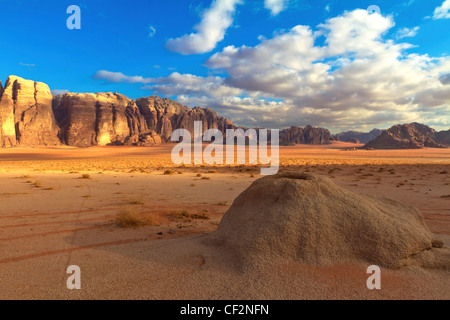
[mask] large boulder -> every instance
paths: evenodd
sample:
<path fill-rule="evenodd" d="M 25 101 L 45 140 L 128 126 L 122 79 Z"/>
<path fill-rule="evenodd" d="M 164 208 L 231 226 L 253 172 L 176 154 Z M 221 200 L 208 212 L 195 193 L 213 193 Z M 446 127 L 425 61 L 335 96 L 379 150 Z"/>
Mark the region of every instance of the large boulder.
<path fill-rule="evenodd" d="M 377 198 L 348 191 L 337 186 L 328 178 L 313 174 L 285 173 L 274 176 L 266 177 L 256 181 L 236 199 L 232 206 L 224 216 L 217 231 L 206 238 L 206 242 L 225 252 L 233 254 L 243 267 L 255 267 L 268 263 L 273 264 L 294 261 L 319 266 L 351 263 L 357 261 L 389 268 L 399 268 L 406 265 L 417 263 L 429 267 L 450 269 L 450 249 L 443 248 L 443 242 L 435 237 L 426 226 L 421 213 L 418 209 L 394 200 Z"/>

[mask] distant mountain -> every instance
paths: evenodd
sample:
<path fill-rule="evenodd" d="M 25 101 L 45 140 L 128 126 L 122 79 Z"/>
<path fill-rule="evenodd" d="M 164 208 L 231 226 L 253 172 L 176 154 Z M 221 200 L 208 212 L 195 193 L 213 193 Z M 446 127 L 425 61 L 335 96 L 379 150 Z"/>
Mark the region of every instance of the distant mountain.
<path fill-rule="evenodd" d="M 445 145 L 437 141 L 440 139 L 443 141 L 449 137 L 445 134 L 437 133 L 435 130 L 423 124 L 415 123 L 410 123 L 412 124 L 397 125 L 383 132 L 375 139 L 366 144 L 364 148 L 385 149 L 419 149 L 424 147 L 437 148 L 445 148 Z"/>
<path fill-rule="evenodd" d="M 334 136 L 337 141 L 348 142 L 357 143 L 361 143 L 365 144 L 378 137 L 384 130 L 376 129 L 374 129 L 368 133 L 353 131 L 344 132 L 337 134 Z"/>
<path fill-rule="evenodd" d="M 450 146 L 450 130 L 446 131 L 437 132 L 435 136 L 435 140 L 439 143 L 448 146 Z"/>
<path fill-rule="evenodd" d="M 293 126 L 291 128 L 280 131 L 280 145 L 301 144 L 309 144 L 316 145 L 329 144 L 330 142 L 335 140 L 334 138 L 328 129 L 309 126 L 303 127 L 305 128 Z"/>

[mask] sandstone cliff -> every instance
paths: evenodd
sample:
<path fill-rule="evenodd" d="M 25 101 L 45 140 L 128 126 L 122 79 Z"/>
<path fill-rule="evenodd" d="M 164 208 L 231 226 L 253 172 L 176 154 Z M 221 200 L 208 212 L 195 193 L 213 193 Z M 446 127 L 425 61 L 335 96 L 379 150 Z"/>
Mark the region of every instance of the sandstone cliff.
<path fill-rule="evenodd" d="M 322 128 L 317 128 L 310 126 L 306 126 L 305 128 L 292 126 L 294 127 L 280 131 L 280 144 L 313 144 L 315 145 L 328 144 L 335 139 L 331 134 L 329 130 Z"/>
<path fill-rule="evenodd" d="M 445 147 L 444 145 L 439 143 L 435 140 L 436 134 L 435 130 L 425 125 L 417 123 L 410 123 L 412 124 L 397 125 L 384 132 L 374 140 L 366 144 L 365 148 L 384 149 L 419 149 L 424 147 L 437 148 L 441 148 Z"/>
<path fill-rule="evenodd" d="M 373 140 L 379 136 L 383 131 L 383 130 L 378 129 L 374 129 L 368 133 L 363 132 L 353 131 L 343 132 L 335 135 L 335 139 L 338 141 L 356 143 L 361 143 L 365 144 Z"/>
<path fill-rule="evenodd" d="M 46 84 L 23 79 L 15 76 L 10 76 L 6 82 L 5 87 L 0 89 L 0 147 L 21 146 L 50 146 L 59 145 L 58 132 L 59 130 L 52 112 L 52 101 L 53 97 L 48 86 Z"/>
<path fill-rule="evenodd" d="M 160 139 L 148 127 L 144 118 L 139 111 L 134 101 L 120 94 L 106 93 L 90 94 L 68 93 L 55 97 L 53 104 L 54 114 L 61 128 L 60 138 L 63 143 L 70 146 L 85 147 L 96 145 L 102 146 L 111 145 L 120 145 L 122 144 L 133 145 L 146 141 L 147 145 L 151 145 L 160 143 Z M 143 139 L 143 135 L 147 137 L 155 136 L 155 139 Z"/>
<path fill-rule="evenodd" d="M 232 129 L 236 128 L 232 122 L 220 116 L 210 108 L 202 108 L 198 107 L 191 109 L 167 98 L 163 99 L 156 96 L 138 99 L 137 98 L 136 103 L 141 113 L 145 118 L 148 127 L 160 134 L 164 141 L 170 141 L 171 136 L 173 131 L 177 129 L 186 129 L 193 133 L 194 129 L 194 121 L 203 121 L 203 131 L 210 129 L 217 129 L 224 133 L 228 129 Z"/>

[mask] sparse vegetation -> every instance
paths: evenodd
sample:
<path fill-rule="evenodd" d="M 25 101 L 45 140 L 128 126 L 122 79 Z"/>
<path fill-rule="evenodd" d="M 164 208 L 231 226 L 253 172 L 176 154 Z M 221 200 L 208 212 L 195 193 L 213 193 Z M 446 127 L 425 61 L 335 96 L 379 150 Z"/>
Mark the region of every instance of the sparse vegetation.
<path fill-rule="evenodd" d="M 132 199 L 128 202 L 128 204 L 133 205 L 143 205 L 145 204 L 144 197 L 145 196 L 140 196 L 136 197 Z"/>
<path fill-rule="evenodd" d="M 174 175 L 176 172 L 173 170 L 166 170 L 165 172 L 164 170 L 164 175 Z"/>
<path fill-rule="evenodd" d="M 182 219 L 190 221 L 191 220 L 208 220 L 211 218 L 207 215 L 207 211 L 205 209 L 203 212 L 194 214 L 190 214 L 187 209 L 182 209 L 175 212 L 174 217 L 178 219 Z"/>
<path fill-rule="evenodd" d="M 139 212 L 132 208 L 123 208 L 116 217 L 114 221 L 114 226 L 122 228 L 135 228 L 143 226 L 155 226 L 159 223 L 157 215 L 153 213 L 147 214 L 143 214 Z"/>
<path fill-rule="evenodd" d="M 79 178 L 82 179 L 91 179 L 91 178 L 90 174 L 81 174 L 83 175 Z"/>

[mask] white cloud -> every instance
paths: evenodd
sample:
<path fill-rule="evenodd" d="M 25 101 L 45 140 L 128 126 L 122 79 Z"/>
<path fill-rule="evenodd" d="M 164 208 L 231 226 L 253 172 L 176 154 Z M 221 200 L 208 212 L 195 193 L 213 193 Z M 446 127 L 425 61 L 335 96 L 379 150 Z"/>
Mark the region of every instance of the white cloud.
<path fill-rule="evenodd" d="M 153 84 L 143 87 L 143 89 L 149 89 L 161 95 L 170 96 L 176 95 L 201 96 L 207 93 L 208 97 L 218 98 L 220 97 L 227 96 L 240 95 L 243 91 L 240 89 L 234 88 L 224 85 L 224 79 L 219 77 L 212 76 L 206 77 L 202 77 L 189 74 L 182 74 L 175 72 L 167 77 L 163 77 L 154 79 Z"/>
<path fill-rule="evenodd" d="M 139 83 L 148 83 L 144 88 L 154 90 L 158 94 L 177 97 L 178 101 L 190 106 L 210 106 L 239 125 L 274 128 L 281 128 L 293 125 L 307 125 L 324 126 L 336 132 L 352 129 L 363 130 L 379 127 L 384 128 L 393 124 L 416 121 L 432 124 L 438 129 L 449 127 L 450 95 L 449 89 L 450 57 L 433 58 L 426 54 L 407 53 L 411 45 L 386 38 L 386 34 L 395 24 L 392 17 L 385 17 L 379 14 L 370 14 L 365 10 L 356 10 L 328 20 L 316 28 L 298 25 L 285 32 L 276 34 L 270 39 L 261 38 L 260 43 L 254 46 L 229 46 L 207 59 L 206 66 L 213 70 L 222 72 L 220 77 L 216 76 L 201 77 L 196 75 L 173 73 L 167 77 L 148 79 L 115 74 L 111 79 L 126 82 L 139 78 Z"/>
<path fill-rule="evenodd" d="M 36 65 L 34 64 L 24 63 L 20 62 L 19 65 L 28 67 L 32 68 L 30 67 L 36 67 Z"/>
<path fill-rule="evenodd" d="M 437 20 L 438 19 L 449 19 L 450 17 L 450 0 L 445 0 L 442 4 L 442 5 L 436 8 L 434 12 L 433 19 Z"/>
<path fill-rule="evenodd" d="M 264 0 L 264 5 L 266 9 L 270 10 L 272 15 L 276 16 L 277 15 L 281 12 L 285 10 L 287 5 L 287 0 Z"/>
<path fill-rule="evenodd" d="M 118 83 L 122 82 L 127 83 L 141 83 L 146 84 L 155 81 L 151 78 L 144 78 L 140 76 L 128 76 L 120 72 L 112 72 L 105 70 L 100 70 L 94 75 L 94 79 L 101 80 L 105 80 L 109 82 Z"/>
<path fill-rule="evenodd" d="M 417 26 L 413 28 L 402 28 L 397 31 L 396 36 L 397 39 L 400 39 L 408 37 L 414 37 L 416 36 L 418 31 L 421 28 Z"/>
<path fill-rule="evenodd" d="M 148 29 L 148 37 L 150 37 L 150 38 L 154 36 L 155 36 L 157 31 L 155 27 L 151 26 L 149 26 Z"/>
<path fill-rule="evenodd" d="M 63 89 L 62 90 L 60 89 L 54 89 L 56 90 L 51 90 L 52 95 L 55 96 L 63 94 L 68 93 L 71 91 Z"/>
<path fill-rule="evenodd" d="M 186 55 L 206 53 L 214 49 L 219 42 L 223 40 L 227 29 L 233 24 L 233 15 L 235 12 L 237 4 L 241 3 L 241 0 L 214 0 L 210 8 L 203 13 L 202 20 L 199 24 L 194 27 L 196 33 L 187 34 L 178 38 L 168 40 L 166 46 L 169 50 Z"/>

